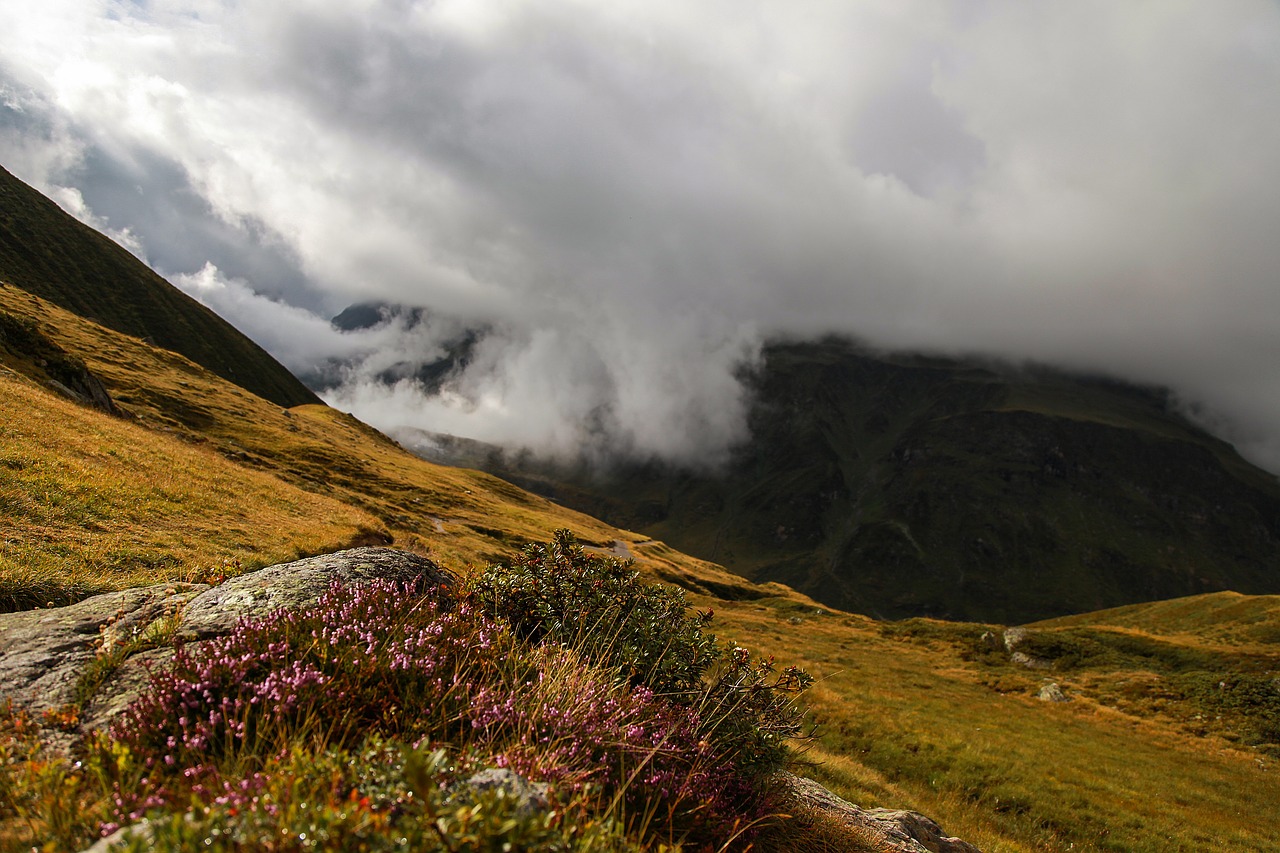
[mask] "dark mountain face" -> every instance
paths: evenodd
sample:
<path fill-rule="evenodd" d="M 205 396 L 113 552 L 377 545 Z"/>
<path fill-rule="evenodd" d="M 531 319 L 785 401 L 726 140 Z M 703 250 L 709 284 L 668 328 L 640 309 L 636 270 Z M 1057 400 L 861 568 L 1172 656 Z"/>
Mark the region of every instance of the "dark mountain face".
<path fill-rule="evenodd" d="M 112 329 L 132 335 L 181 354 L 231 382 L 283 407 L 319 402 L 318 398 L 269 354 L 207 308 L 179 291 L 116 243 L 74 219 L 42 195 L 0 167 L 0 279 Z"/>
<path fill-rule="evenodd" d="M 782 581 L 832 606 L 888 617 L 921 615 L 1012 623 L 1146 600 L 1224 589 L 1255 593 L 1280 591 L 1280 493 L 1276 480 L 1170 410 L 1165 393 L 1120 383 L 934 359 L 876 357 L 844 342 L 772 345 L 755 377 L 750 440 L 720 475 L 699 475 L 652 466 L 621 466 L 607 475 L 553 469 L 490 454 L 486 468 L 613 523 L 651 534 L 688 553 L 714 560 L 756 581 Z"/>

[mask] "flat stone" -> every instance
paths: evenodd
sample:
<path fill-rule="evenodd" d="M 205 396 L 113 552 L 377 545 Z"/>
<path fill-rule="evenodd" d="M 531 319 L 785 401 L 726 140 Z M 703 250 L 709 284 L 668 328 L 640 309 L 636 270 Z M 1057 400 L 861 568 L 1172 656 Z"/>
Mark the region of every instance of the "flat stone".
<path fill-rule="evenodd" d="M 815 834 L 822 830 L 818 824 L 871 839 L 879 849 L 893 853 L 981 853 L 977 847 L 960 839 L 947 835 L 935 821 L 918 812 L 883 809 L 864 809 L 837 796 L 815 781 L 787 773 L 783 777 L 791 793 L 791 811 L 798 819 L 813 822 Z"/>

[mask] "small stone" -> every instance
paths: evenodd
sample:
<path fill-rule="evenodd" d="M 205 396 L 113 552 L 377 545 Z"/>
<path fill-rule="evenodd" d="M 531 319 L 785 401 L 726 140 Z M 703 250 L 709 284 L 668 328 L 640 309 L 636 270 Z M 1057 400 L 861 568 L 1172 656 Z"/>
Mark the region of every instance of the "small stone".
<path fill-rule="evenodd" d="M 476 773 L 466 781 L 465 786 L 475 791 L 483 792 L 497 790 L 501 791 L 508 797 L 516 799 L 516 813 L 525 816 L 550 809 L 550 802 L 548 797 L 549 787 L 546 783 L 533 783 L 511 770 L 499 768 L 491 768 Z"/>
<path fill-rule="evenodd" d="M 1043 685 L 1038 692 L 1038 698 L 1043 701 L 1060 703 L 1072 701 L 1057 683 L 1050 682 Z"/>

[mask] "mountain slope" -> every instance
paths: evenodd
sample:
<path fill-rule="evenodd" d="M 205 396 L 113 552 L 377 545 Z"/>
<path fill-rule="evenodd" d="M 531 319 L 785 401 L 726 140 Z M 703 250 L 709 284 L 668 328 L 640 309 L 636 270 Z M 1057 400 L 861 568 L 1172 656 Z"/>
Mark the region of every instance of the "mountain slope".
<path fill-rule="evenodd" d="M 316 396 L 262 349 L 208 309 L 175 288 L 110 239 L 75 220 L 48 199 L 0 167 L 0 281 L 6 281 L 109 328 L 154 342 L 159 346 L 179 352 L 222 377 L 280 405 L 289 406 L 320 402 Z"/>
<path fill-rule="evenodd" d="M 0 586 L 27 584 L 35 570 L 62 576 L 40 601 L 64 602 L 91 592 L 201 574 L 233 561 L 244 569 L 353 542 L 394 542 L 460 566 L 487 562 L 563 527 L 574 530 L 583 541 L 633 554 L 644 571 L 696 591 L 748 598 L 792 593 L 780 587 L 757 587 L 721 569 L 530 494 L 488 474 L 435 465 L 418 458 L 355 418 L 319 404 L 285 409 L 245 391 L 178 354 L 100 326 L 17 288 L 0 286 L 0 317 L 19 318 L 39 329 L 44 339 L 101 381 L 128 422 L 75 407 L 46 387 L 48 377 L 35 361 L 10 350 L 0 323 L 0 378 L 8 378 L 0 399 L 0 500 L 3 546 L 0 550 Z M 199 484 L 217 483 L 217 500 L 233 504 L 230 508 L 196 510 L 210 499 Z M 222 511 L 237 521 L 220 526 L 210 521 Z M 289 506 L 305 507 L 288 519 Z"/>
<path fill-rule="evenodd" d="M 363 536 L 389 537 L 454 569 L 512 554 L 519 545 L 566 526 L 597 545 L 635 554 L 644 573 L 690 588 L 695 607 L 715 610 L 715 630 L 723 642 L 775 655 L 780 664 L 800 664 L 820 679 L 807 698 L 820 736 L 805 757 L 821 762 L 808 773 L 864 806 L 919 809 L 987 852 L 1082 849 L 1149 851 L 1213 849 L 1215 843 L 1246 851 L 1280 846 L 1280 798 L 1265 737 L 1266 707 L 1219 710 L 1202 686 L 1277 667 L 1274 600 L 1232 597 L 1233 608 L 1215 621 L 1222 636 L 1142 643 L 1103 629 L 1121 621 L 1114 613 L 1077 618 L 1068 628 L 1033 626 L 1040 648 L 1057 655 L 1044 671 L 1027 670 L 982 638 L 998 626 L 930 622 L 884 623 L 825 609 L 781 586 L 756 586 L 658 543 L 556 506 L 482 473 L 430 465 L 342 413 L 317 405 L 279 410 L 179 356 L 102 328 L 14 288 L 0 288 L 0 312 L 32 318 L 68 355 L 83 359 L 132 419 L 119 419 L 74 404 L 15 370 L 28 365 L 0 355 L 9 372 L 0 371 L 0 497 L 27 513 L 5 516 L 0 579 L 11 578 L 37 562 L 75 598 L 86 580 L 117 588 L 164 579 L 206 579 L 296 553 L 324 550 Z M 1035 699 L 1044 676 L 1058 680 L 1074 701 L 1055 706 Z M 1128 617 L 1135 625 L 1160 621 L 1188 633 L 1151 607 Z M 1255 680 L 1234 678 L 1226 696 L 1247 698 Z M 1251 647 L 1225 648 L 1223 638 L 1248 630 Z"/>
<path fill-rule="evenodd" d="M 988 853 L 1052 850 L 1175 851 L 1280 849 L 1280 749 L 1267 687 L 1279 666 L 1275 599 L 1220 596 L 1076 618 L 1070 625 L 1032 626 L 1030 644 L 1047 658 L 1049 669 L 1031 670 L 1012 661 L 999 640 L 1000 626 L 912 620 L 889 624 L 816 606 L 812 600 L 778 585 L 756 585 L 663 544 L 556 505 L 484 473 L 428 464 L 344 413 L 314 404 L 282 410 L 176 353 L 102 327 L 15 287 L 0 287 L 0 310 L 45 339 L 38 358 L 22 357 L 0 339 L 0 520 L 0 582 L 38 564 L 55 592 L 78 598 L 77 579 L 117 587 L 216 574 L 259 566 L 279 554 L 308 553 L 365 537 L 387 538 L 462 572 L 566 526 L 598 548 L 633 554 L 645 574 L 685 586 L 695 607 L 713 611 L 720 641 L 777 656 L 779 665 L 800 664 L 819 679 L 807 697 L 819 735 L 806 757 L 820 763 L 810 771 L 833 790 L 866 806 L 920 809 Z M 845 401 L 846 423 L 859 425 L 857 406 L 884 402 L 880 463 L 931 404 L 999 413 L 1002 407 L 1097 424 L 1146 423 L 1144 434 L 1196 443 L 1195 432 L 1161 417 L 1157 403 L 1075 384 L 1072 392 L 992 393 L 990 372 L 916 363 L 918 381 L 866 381 L 873 394 Z M 72 404 L 48 387 L 50 352 L 100 380 L 124 416 L 118 419 Z M 799 409 L 769 413 L 759 428 L 821 437 L 836 405 L 815 406 L 816 390 L 796 385 Z M 634 481 L 652 503 L 596 493 L 597 500 L 664 512 L 661 472 L 640 470 Z M 783 480 L 789 463 L 824 458 L 822 447 L 796 449 L 783 443 L 758 457 Z M 1060 682 L 1072 702 L 1048 703 L 1035 698 L 1045 677 Z M 1202 444 L 1228 470 L 1233 463 L 1228 447 Z M 1195 627 L 1193 614 L 1214 611 L 1214 631 Z M 50 796 L 66 798 L 61 776 L 48 775 Z M 895 376 L 890 364 L 865 368 L 873 375 Z M 668 479 L 697 495 L 698 481 Z M 797 495 L 810 474 L 798 468 Z M 930 453 L 952 450 L 933 439 Z M 739 560 L 753 557 L 740 539 Z M 1162 627 L 1176 636 L 1149 638 Z M 727 488 L 713 481 L 703 495 Z"/>
<path fill-rule="evenodd" d="M 1253 593 L 1280 592 L 1280 489 L 1275 478 L 1243 461 L 1232 448 L 1175 414 L 1161 391 L 1056 373 L 946 360 L 875 355 L 844 341 L 771 345 L 752 383 L 751 437 L 725 472 L 701 474 L 625 464 L 606 474 L 534 465 L 524 459 L 469 452 L 471 461 L 560 502 L 659 538 L 755 580 L 780 581 L 835 607 L 888 617 L 929 616 L 1018 622 L 1142 601 L 1227 589 Z"/>

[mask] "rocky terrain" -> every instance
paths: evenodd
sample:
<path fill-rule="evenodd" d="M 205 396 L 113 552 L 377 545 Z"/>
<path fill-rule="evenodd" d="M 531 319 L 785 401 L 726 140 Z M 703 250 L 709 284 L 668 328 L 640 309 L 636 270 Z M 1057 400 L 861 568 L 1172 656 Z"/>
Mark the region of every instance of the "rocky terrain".
<path fill-rule="evenodd" d="M 427 558 L 388 548 L 359 548 L 264 568 L 217 584 L 164 584 L 95 596 L 69 606 L 0 614 L 0 694 L 21 711 L 49 718 L 70 707 L 80 708 L 73 723 L 47 729 L 48 748 L 74 755 L 81 739 L 94 731 L 106 730 L 117 716 L 148 689 L 153 673 L 163 670 L 179 645 L 192 650 L 214 638 L 227 636 L 240 622 L 260 619 L 280 609 L 312 608 L 335 581 L 353 586 L 377 580 L 449 587 L 454 578 Z M 913 811 L 860 808 L 838 797 L 814 781 L 787 774 L 792 798 L 790 806 L 800 826 L 794 831 L 822 837 L 835 849 L 856 843 L 892 853 L 977 853 L 977 847 L 945 834 L 935 821 Z M 549 808 L 545 785 L 534 785 L 510 771 L 495 770 L 471 777 L 476 787 L 498 786 L 530 803 L 530 808 Z M 101 853 L 130 840 L 150 838 L 148 822 L 124 827 L 89 849 Z"/>

